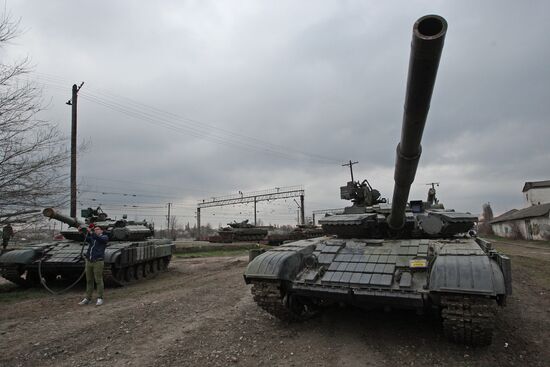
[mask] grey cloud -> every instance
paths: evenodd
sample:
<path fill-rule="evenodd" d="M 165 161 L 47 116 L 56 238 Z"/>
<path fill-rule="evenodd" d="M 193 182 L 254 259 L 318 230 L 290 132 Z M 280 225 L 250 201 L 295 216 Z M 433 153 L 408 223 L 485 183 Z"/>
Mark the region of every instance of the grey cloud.
<path fill-rule="evenodd" d="M 214 195 L 304 183 L 308 210 L 344 206 L 337 189 L 348 180 L 349 172 L 337 162 L 349 159 L 359 160 L 356 177 L 367 177 L 387 197 L 391 197 L 395 146 L 399 140 L 412 24 L 421 14 L 438 13 L 448 18 L 449 30 L 423 142 L 424 151 L 412 196 L 425 198 L 426 182 L 440 181 L 440 198 L 449 206 L 478 213 L 483 202 L 491 201 L 496 212 L 523 205 L 520 190 L 525 180 L 547 179 L 550 138 L 548 72 L 546 63 L 550 49 L 546 38 L 550 27 L 545 18 L 550 6 L 543 1 L 526 4 L 509 1 L 439 3 L 417 1 L 404 4 L 330 1 L 298 2 L 191 2 L 167 1 L 136 5 L 133 1 L 82 3 L 59 1 L 55 4 L 15 2 L 7 4 L 28 30 L 7 53 L 13 56 L 30 54 L 45 85 L 45 97 L 53 102 L 43 117 L 60 123 L 68 132 L 69 110 L 63 103 L 69 98 L 71 83 L 86 80 L 82 93 L 122 104 L 134 112 L 140 107 L 116 96 L 123 96 L 181 117 L 169 116 L 157 110 L 146 109 L 157 121 L 152 123 L 119 113 L 82 97 L 79 106 L 79 136 L 92 142 L 90 150 L 79 158 L 79 175 L 125 181 L 87 181 L 95 187 L 156 193 L 186 204 Z M 187 118 L 225 130 L 206 128 L 199 138 Z M 272 213 L 272 220 L 293 221 L 289 206 L 281 206 L 282 218 Z M 168 201 L 166 197 L 141 197 L 131 201 L 156 203 Z M 228 134 L 227 130 L 262 140 L 265 144 Z M 175 211 L 192 220 L 193 206 Z M 330 161 L 299 154 L 295 150 L 330 157 Z M 160 126 L 168 120 L 180 128 Z M 217 212 L 233 214 L 238 208 Z M 216 226 L 220 219 L 209 217 Z"/>

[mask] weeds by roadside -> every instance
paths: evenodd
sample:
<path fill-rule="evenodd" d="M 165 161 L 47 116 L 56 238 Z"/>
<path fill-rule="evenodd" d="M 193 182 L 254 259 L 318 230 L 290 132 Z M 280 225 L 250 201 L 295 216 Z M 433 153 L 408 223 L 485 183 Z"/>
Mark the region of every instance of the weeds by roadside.
<path fill-rule="evenodd" d="M 189 258 L 212 257 L 235 256 L 245 256 L 248 254 L 248 250 L 238 249 L 233 250 L 217 250 L 197 252 L 185 253 L 176 253 L 174 257 L 181 258 Z"/>

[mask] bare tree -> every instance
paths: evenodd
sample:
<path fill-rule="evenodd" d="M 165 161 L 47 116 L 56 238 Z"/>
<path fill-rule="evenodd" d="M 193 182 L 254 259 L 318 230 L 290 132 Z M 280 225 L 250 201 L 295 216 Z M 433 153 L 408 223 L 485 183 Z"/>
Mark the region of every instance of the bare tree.
<path fill-rule="evenodd" d="M 56 125 L 38 118 L 38 114 L 43 108 L 41 89 L 27 79 L 30 69 L 28 58 L 10 64 L 0 63 L 0 215 L 7 213 L 16 220 L 12 213 L 25 212 L 32 208 L 60 205 L 66 199 L 64 183 L 67 178 L 65 167 L 67 163 L 66 139 Z M 0 49 L 4 50 L 9 41 L 17 36 L 19 21 L 13 21 L 9 14 L 3 14 L 0 19 Z"/>
<path fill-rule="evenodd" d="M 483 213 L 483 217 L 486 222 L 492 221 L 494 216 L 490 203 L 486 203 L 482 205 Z"/>
<path fill-rule="evenodd" d="M 482 206 L 482 218 L 479 223 L 478 228 L 479 233 L 481 234 L 490 235 L 494 234 L 492 227 L 490 223 L 493 219 L 493 212 L 490 203 L 484 203 Z"/>

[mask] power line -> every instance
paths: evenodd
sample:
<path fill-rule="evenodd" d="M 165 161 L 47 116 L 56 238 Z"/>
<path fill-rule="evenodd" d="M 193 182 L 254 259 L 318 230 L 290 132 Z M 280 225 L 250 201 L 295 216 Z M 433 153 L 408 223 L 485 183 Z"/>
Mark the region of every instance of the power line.
<path fill-rule="evenodd" d="M 190 191 L 194 191 L 206 193 L 210 193 L 211 192 L 203 189 L 185 187 L 180 187 L 182 186 L 177 187 L 157 184 L 147 183 L 141 182 L 137 183 L 136 181 L 125 180 L 109 178 L 98 177 L 88 176 L 81 176 L 82 179 L 89 179 L 97 181 L 117 182 L 118 183 L 132 184 L 138 186 L 148 186 L 165 188 L 172 189 Z M 139 190 L 143 192 L 150 193 L 150 192 Z"/>
<path fill-rule="evenodd" d="M 93 88 L 90 89 L 100 95 L 106 96 L 111 101 L 117 99 L 125 102 L 118 102 L 117 104 L 122 105 L 126 104 L 133 105 L 135 109 L 146 109 L 165 116 L 171 119 L 175 119 L 186 124 L 192 125 L 196 128 L 204 130 L 211 134 L 212 130 L 216 130 L 249 142 L 250 141 L 255 141 L 262 145 L 268 145 L 286 152 L 290 149 L 291 150 L 302 155 L 311 157 L 336 163 L 340 161 L 339 160 L 321 155 L 302 151 L 298 149 L 279 145 L 253 137 L 242 134 L 210 124 L 206 123 L 190 118 L 172 113 L 146 104 L 124 96 L 121 96 L 102 88 Z M 54 76 L 55 75 L 40 73 L 35 73 L 44 75 L 47 79 L 54 80 L 63 80 L 63 78 Z"/>
<path fill-rule="evenodd" d="M 336 163 L 342 160 L 309 152 L 305 152 L 295 148 L 283 146 L 235 132 L 196 120 L 174 114 L 110 92 L 103 89 L 93 88 L 87 88 L 95 93 L 88 92 L 82 94 L 82 98 L 116 111 L 171 130 L 188 134 L 220 144 L 240 148 L 250 149 L 279 156 L 288 159 L 295 159 L 300 156 L 321 163 Z M 38 78 L 44 80 L 43 84 L 58 87 L 55 83 L 59 83 L 63 78 L 36 72 Z M 101 97 L 105 95 L 108 99 Z"/>

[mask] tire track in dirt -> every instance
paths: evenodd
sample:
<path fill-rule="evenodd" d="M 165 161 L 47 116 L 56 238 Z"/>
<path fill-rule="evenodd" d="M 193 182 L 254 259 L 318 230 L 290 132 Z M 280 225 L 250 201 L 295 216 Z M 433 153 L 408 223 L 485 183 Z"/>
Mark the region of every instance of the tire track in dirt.
<path fill-rule="evenodd" d="M 64 365 L 67 359 L 67 365 L 107 362 L 111 358 L 109 350 L 113 351 L 118 360 L 133 361 L 137 355 L 141 361 L 144 353 L 155 355 L 157 348 L 143 348 L 146 343 L 156 343 L 166 334 L 176 329 L 171 328 L 166 331 L 158 326 L 173 320 L 172 324 L 185 323 L 212 309 L 215 303 L 217 288 L 205 293 L 208 285 L 215 288 L 217 283 L 222 284 L 230 292 L 230 284 L 226 284 L 228 277 L 228 269 L 234 284 L 238 284 L 242 262 L 233 260 L 225 264 L 215 264 L 213 269 L 204 266 L 196 268 L 198 272 L 187 276 L 180 274 L 163 274 L 156 279 L 122 289 L 109 290 L 108 303 L 100 308 L 92 306 L 79 307 L 75 305 L 77 301 L 74 295 L 65 295 L 59 298 L 49 298 L 38 300 L 38 308 L 35 300 L 24 301 L 23 309 L 12 310 L 16 313 L 23 312 L 24 316 L 16 328 L 19 333 L 10 333 L 10 338 L 4 340 L 2 350 L 8 350 L 18 363 L 14 364 L 5 359 L 5 353 L 0 360 L 0 364 L 13 365 L 31 365 L 38 360 L 55 361 L 55 365 Z M 5 317 L 9 320 L 13 316 L 8 313 Z M 34 309 L 28 309 L 30 304 L 34 305 Z M 158 287 L 157 282 L 161 282 L 162 286 Z M 132 294 L 139 293 L 139 298 Z"/>

